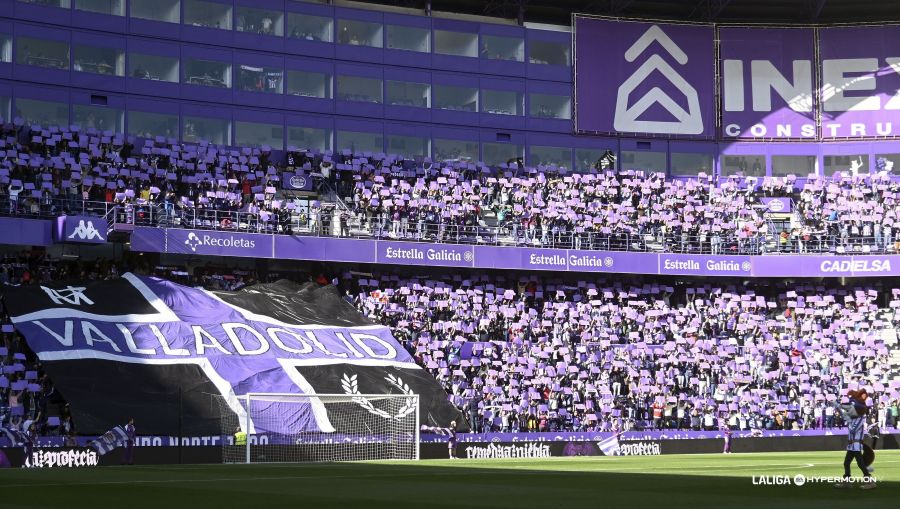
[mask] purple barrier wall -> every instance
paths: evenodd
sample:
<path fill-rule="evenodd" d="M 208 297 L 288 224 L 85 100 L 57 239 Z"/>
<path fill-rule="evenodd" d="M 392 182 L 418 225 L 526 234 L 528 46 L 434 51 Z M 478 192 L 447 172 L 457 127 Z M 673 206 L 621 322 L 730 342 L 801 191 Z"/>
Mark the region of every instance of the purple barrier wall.
<path fill-rule="evenodd" d="M 51 221 L 45 220 L 40 220 L 0 217 L 0 244 L 36 246 L 49 246 L 53 243 L 52 236 L 52 225 Z"/>
<path fill-rule="evenodd" d="M 136 227 L 131 238 L 131 249 L 137 251 L 183 254 L 325 261 L 470 268 L 677 275 L 763 277 L 875 277 L 900 275 L 900 255 L 864 256 L 783 256 L 695 255 L 660 253 L 590 251 L 424 243 L 242 233 L 215 231 Z"/>

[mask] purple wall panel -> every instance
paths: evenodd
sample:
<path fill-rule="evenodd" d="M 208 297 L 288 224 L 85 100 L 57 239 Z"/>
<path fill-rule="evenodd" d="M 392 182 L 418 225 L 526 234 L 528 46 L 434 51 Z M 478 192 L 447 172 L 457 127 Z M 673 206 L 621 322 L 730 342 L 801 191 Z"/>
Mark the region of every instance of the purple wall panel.
<path fill-rule="evenodd" d="M 68 8 L 60 8 L 20 2 L 9 2 L 12 3 L 14 13 L 16 18 L 30 20 L 45 23 L 49 23 L 63 25 L 72 25 L 72 9 Z"/>
<path fill-rule="evenodd" d="M 154 37 L 160 37 L 178 40 L 181 36 L 181 25 L 177 23 L 170 23 L 144 19 L 136 18 L 128 18 L 128 33 Z"/>
<path fill-rule="evenodd" d="M 122 33 L 126 32 L 127 24 L 127 16 L 117 16 L 73 9 L 71 21 L 72 25 L 82 28 L 100 30 L 110 32 Z"/>

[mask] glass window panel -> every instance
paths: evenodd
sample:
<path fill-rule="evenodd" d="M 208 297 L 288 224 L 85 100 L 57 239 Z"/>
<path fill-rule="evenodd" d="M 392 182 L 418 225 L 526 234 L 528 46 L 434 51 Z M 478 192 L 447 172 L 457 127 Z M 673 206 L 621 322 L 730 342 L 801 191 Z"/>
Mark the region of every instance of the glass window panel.
<path fill-rule="evenodd" d="M 575 149 L 575 169 L 580 172 L 586 172 L 593 168 L 597 168 L 597 163 L 606 152 L 606 149 Z"/>
<path fill-rule="evenodd" d="M 296 147 L 297 149 L 316 150 L 323 152 L 332 149 L 331 145 L 332 133 L 330 129 L 295 127 L 288 126 L 288 146 Z"/>
<path fill-rule="evenodd" d="M 832 175 L 837 172 L 845 171 L 847 172 L 866 173 L 870 173 L 869 164 L 869 159 L 868 155 L 863 154 L 859 155 L 825 155 L 823 158 L 825 169 L 825 175 Z M 801 177 L 806 175 L 797 175 Z"/>
<path fill-rule="evenodd" d="M 165 114 L 149 112 L 135 111 L 128 111 L 128 135 L 147 138 L 152 138 L 156 136 L 164 136 L 167 138 L 178 138 L 178 115 L 174 114 Z"/>
<path fill-rule="evenodd" d="M 524 40 L 520 38 L 488 35 L 483 35 L 481 53 L 484 58 L 496 60 L 515 61 L 520 62 L 524 61 Z"/>
<path fill-rule="evenodd" d="M 10 63 L 12 60 L 12 37 L 8 34 L 0 34 L 0 62 L 6 63 Z"/>
<path fill-rule="evenodd" d="M 483 162 L 489 165 L 494 166 L 512 161 L 523 157 L 523 147 L 519 145 L 496 143 L 483 143 Z"/>
<path fill-rule="evenodd" d="M 181 18 L 180 11 L 181 11 L 180 0 L 131 0 L 130 15 L 135 18 L 174 23 L 179 23 Z"/>
<path fill-rule="evenodd" d="M 184 23 L 188 25 L 211 28 L 231 30 L 232 26 L 232 8 L 230 4 L 226 4 L 199 0 L 185 0 L 184 9 Z"/>
<path fill-rule="evenodd" d="M 339 75 L 337 79 L 337 98 L 341 100 L 375 103 L 382 103 L 382 81 L 375 78 L 367 78 L 355 76 L 347 76 Z"/>
<path fill-rule="evenodd" d="M 73 71 L 115 76 L 124 76 L 125 60 L 125 55 L 124 50 L 119 49 L 79 45 L 75 44 L 73 51 Z"/>
<path fill-rule="evenodd" d="M 288 70 L 287 73 L 287 93 L 293 95 L 318 98 L 331 99 L 332 95 L 331 76 L 324 73 Z"/>
<path fill-rule="evenodd" d="M 18 37 L 16 43 L 16 63 L 20 64 L 66 70 L 69 70 L 69 45 L 65 42 L 45 40 L 26 37 Z"/>
<path fill-rule="evenodd" d="M 71 7 L 71 0 L 18 0 L 19 2 L 24 3 L 40 5 L 45 6 L 67 8 Z"/>
<path fill-rule="evenodd" d="M 889 173 L 893 173 L 893 168 L 897 167 L 900 173 L 900 166 L 897 166 L 900 161 L 900 154 L 879 154 L 875 156 L 875 171 L 880 172 L 884 171 Z"/>
<path fill-rule="evenodd" d="M 11 99 L 10 97 L 0 95 L 0 118 L 5 122 L 11 119 L 10 115 Z"/>
<path fill-rule="evenodd" d="M 678 175 L 695 176 L 699 173 L 702 172 L 708 175 L 712 175 L 713 161 L 713 156 L 708 154 L 692 153 L 680 153 L 674 152 L 670 154 L 670 167 L 671 175 Z"/>
<path fill-rule="evenodd" d="M 806 177 L 807 175 L 817 173 L 817 158 L 814 156 L 772 156 L 772 163 L 771 176 L 785 176 L 791 174 L 801 177 Z"/>
<path fill-rule="evenodd" d="M 482 95 L 483 105 L 482 112 L 487 113 L 506 115 L 522 115 L 523 107 L 523 96 L 522 92 L 494 90 L 482 90 Z"/>
<path fill-rule="evenodd" d="M 348 149 L 356 153 L 365 152 L 379 153 L 383 152 L 383 135 L 379 133 L 374 133 L 347 131 L 337 131 L 337 146 L 338 150 L 343 150 Z"/>
<path fill-rule="evenodd" d="M 444 161 L 478 162 L 478 142 L 446 139 L 434 139 L 434 156 L 437 161 Z"/>
<path fill-rule="evenodd" d="M 225 145 L 230 144 L 230 121 L 223 119 L 206 118 L 202 117 L 185 116 L 183 119 L 182 130 L 182 137 L 185 142 L 199 142 L 204 140 L 214 144 Z"/>
<path fill-rule="evenodd" d="M 16 98 L 15 103 L 15 110 L 14 117 L 22 117 L 27 125 L 38 124 L 46 127 L 52 125 L 69 127 L 69 109 L 68 104 L 59 102 Z"/>
<path fill-rule="evenodd" d="M 529 150 L 530 152 L 530 166 L 545 165 L 543 166 L 553 165 L 560 167 L 570 168 L 572 165 L 572 149 L 563 147 L 531 146 Z"/>
<path fill-rule="evenodd" d="M 284 143 L 284 126 L 277 124 L 260 123 L 235 121 L 235 145 L 240 146 L 268 146 L 276 150 L 282 150 Z"/>
<path fill-rule="evenodd" d="M 478 39 L 477 34 L 466 33 L 441 30 L 434 30 L 434 37 L 435 53 L 439 54 L 456 56 L 471 57 L 478 57 Z"/>
<path fill-rule="evenodd" d="M 333 19 L 327 17 L 315 16 L 298 13 L 288 13 L 288 33 L 291 38 L 308 40 L 310 41 L 333 42 Z"/>
<path fill-rule="evenodd" d="M 172 57 L 142 54 L 132 52 L 129 56 L 129 63 L 130 67 L 129 76 L 134 78 L 177 83 L 179 74 L 179 61 L 177 57 Z"/>
<path fill-rule="evenodd" d="M 430 30 L 423 28 L 411 27 L 392 25 L 387 25 L 387 48 L 427 53 L 430 52 Z"/>
<path fill-rule="evenodd" d="M 434 97 L 434 107 L 440 109 L 459 111 L 475 112 L 479 111 L 478 89 L 474 88 L 442 85 L 434 85 L 433 89 Z"/>
<path fill-rule="evenodd" d="M 125 0 L 75 0 L 75 9 L 90 12 L 119 16 L 124 16 L 124 8 Z"/>
<path fill-rule="evenodd" d="M 187 59 L 184 66 L 184 74 L 183 72 L 184 83 L 205 86 L 220 88 L 231 88 L 231 78 L 230 65 L 226 63 L 216 61 L 193 59 Z"/>
<path fill-rule="evenodd" d="M 667 168 L 666 157 L 666 152 L 638 151 L 622 151 L 619 163 L 620 168 L 628 170 L 640 170 L 648 172 L 666 172 Z"/>
<path fill-rule="evenodd" d="M 531 40 L 529 43 L 529 62 L 533 64 L 571 66 L 571 53 L 570 44 Z"/>
<path fill-rule="evenodd" d="M 567 96 L 535 93 L 529 94 L 529 114 L 531 117 L 542 118 L 567 119 L 571 119 L 571 97 Z"/>
<path fill-rule="evenodd" d="M 740 173 L 746 176 L 766 176 L 766 167 L 765 156 L 759 155 L 742 155 L 740 156 L 722 156 L 720 162 L 720 172 L 722 176 L 734 175 Z"/>
<path fill-rule="evenodd" d="M 391 105 L 402 106 L 409 106 L 427 108 L 430 106 L 430 85 L 422 83 L 416 83 L 393 81 L 387 80 L 386 85 L 387 103 Z"/>
<path fill-rule="evenodd" d="M 283 36 L 284 33 L 283 26 L 284 17 L 282 12 L 271 10 L 238 6 L 236 14 L 236 30 L 240 32 L 246 32 L 274 36 Z"/>
<path fill-rule="evenodd" d="M 118 133 L 124 132 L 123 126 L 124 122 L 124 113 L 121 109 L 106 107 L 87 105 L 73 105 L 73 119 L 72 123 L 86 129 L 92 128 L 104 131 L 109 130 Z"/>
<path fill-rule="evenodd" d="M 342 44 L 375 47 L 383 47 L 382 24 L 353 20 L 348 20 L 340 19 L 338 22 L 338 42 Z"/>
<path fill-rule="evenodd" d="M 387 153 L 405 157 L 427 157 L 430 153 L 430 140 L 424 137 L 393 135 L 388 135 L 387 140 L 388 144 Z"/>
<path fill-rule="evenodd" d="M 281 94 L 283 89 L 283 69 L 272 67 L 258 67 L 246 65 L 240 65 L 238 69 L 238 86 L 240 90 L 256 92 L 271 93 Z"/>

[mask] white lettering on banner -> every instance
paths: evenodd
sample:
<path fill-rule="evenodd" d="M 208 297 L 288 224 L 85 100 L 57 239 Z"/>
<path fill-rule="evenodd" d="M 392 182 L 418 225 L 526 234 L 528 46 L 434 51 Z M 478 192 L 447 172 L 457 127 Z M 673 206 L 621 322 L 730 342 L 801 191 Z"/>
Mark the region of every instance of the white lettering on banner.
<path fill-rule="evenodd" d="M 51 327 L 39 320 L 29 322 L 40 328 L 64 347 L 79 349 L 87 347 L 97 350 L 119 353 L 123 351 L 122 345 L 135 356 L 152 357 L 159 355 L 174 357 L 206 356 L 210 348 L 226 355 L 257 356 L 267 353 L 274 347 L 291 354 L 304 355 L 316 351 L 331 357 L 345 359 L 351 357 L 363 359 L 367 358 L 380 361 L 397 359 L 398 352 L 391 344 L 375 334 L 348 331 L 349 336 L 339 330 L 332 333 L 348 352 L 332 352 L 318 339 L 315 331 L 307 330 L 294 331 L 284 327 L 269 327 L 261 330 L 244 323 L 225 323 L 221 325 L 225 339 L 218 337 L 206 327 L 199 325 L 190 325 L 192 338 L 183 341 L 184 345 L 192 348 L 173 348 L 171 342 L 157 324 L 133 324 L 93 322 L 75 319 L 66 319 Z M 152 347 L 155 339 L 162 348 L 161 352 Z M 102 330 L 97 326 L 102 324 L 114 328 Z M 63 329 L 62 334 L 53 328 Z M 112 335 L 113 329 L 119 333 Z"/>
<path fill-rule="evenodd" d="M 891 271 L 890 259 L 877 259 L 875 260 L 826 260 L 820 263 L 820 269 L 822 272 L 835 273 L 850 273 L 867 272 L 874 273 Z"/>
<path fill-rule="evenodd" d="M 492 443 L 485 447 L 479 446 L 466 446 L 465 449 L 466 458 L 471 459 L 538 458 L 547 458 L 551 457 L 550 446 L 545 444 L 529 443 L 521 445 L 498 445 Z"/>
<path fill-rule="evenodd" d="M 608 256 L 602 257 L 591 255 L 569 255 L 569 265 L 575 267 L 604 267 L 609 268 L 614 265 L 614 259 Z"/>
<path fill-rule="evenodd" d="M 99 459 L 96 451 L 90 450 L 69 450 L 57 451 L 40 449 L 32 452 L 30 459 L 26 457 L 25 466 L 31 468 L 45 468 L 64 467 L 73 468 L 95 466 L 99 465 Z"/>
<path fill-rule="evenodd" d="M 655 442 L 620 442 L 620 455 L 624 456 L 649 455 L 660 455 L 661 451 L 660 444 Z"/>
<path fill-rule="evenodd" d="M 403 249 L 387 247 L 385 251 L 385 257 L 388 259 L 401 259 L 420 260 L 424 260 L 425 256 L 423 251 L 415 248 Z"/>
<path fill-rule="evenodd" d="M 559 255 L 548 255 L 530 254 L 528 264 L 538 266 L 550 265 L 566 267 L 566 257 Z"/>
<path fill-rule="evenodd" d="M 838 59 L 824 60 L 822 64 L 823 102 L 823 110 L 831 112 L 862 111 L 872 111 L 880 109 L 880 100 L 877 96 L 846 96 L 844 92 L 870 91 L 876 88 L 875 74 L 878 70 L 879 63 L 877 58 L 866 58 L 862 59 Z"/>
<path fill-rule="evenodd" d="M 385 247 L 385 259 L 392 260 L 421 260 L 451 262 L 471 262 L 473 258 L 470 251 L 466 251 L 464 254 L 451 249 L 437 248 L 430 248 L 426 250 L 415 248 L 404 249 L 391 247 Z"/>
<path fill-rule="evenodd" d="M 700 269 L 700 265 L 698 261 L 692 260 L 679 260 L 665 259 L 663 264 L 663 268 L 667 270 L 682 270 L 699 271 Z"/>
<path fill-rule="evenodd" d="M 771 93 L 773 89 L 788 105 L 794 112 L 813 112 L 813 93 L 812 62 L 808 60 L 793 60 L 793 83 L 780 73 L 770 60 L 752 60 L 750 67 L 751 93 L 753 111 L 768 112 L 773 110 Z M 743 62 L 739 60 L 723 60 L 723 103 L 725 111 L 745 111 L 744 96 L 744 70 Z"/>
<path fill-rule="evenodd" d="M 256 246 L 256 241 L 252 239 L 246 239 L 233 236 L 223 237 L 214 236 L 203 233 L 199 235 L 194 232 L 190 232 L 184 243 L 195 253 L 198 246 L 206 246 L 224 248 L 237 248 L 254 249 Z"/>
<path fill-rule="evenodd" d="M 86 287 L 78 287 L 68 286 L 64 289 L 56 290 L 41 285 L 41 288 L 51 299 L 55 304 L 60 305 L 70 304 L 71 305 L 78 306 L 82 304 L 93 305 L 93 301 L 84 294 Z"/>

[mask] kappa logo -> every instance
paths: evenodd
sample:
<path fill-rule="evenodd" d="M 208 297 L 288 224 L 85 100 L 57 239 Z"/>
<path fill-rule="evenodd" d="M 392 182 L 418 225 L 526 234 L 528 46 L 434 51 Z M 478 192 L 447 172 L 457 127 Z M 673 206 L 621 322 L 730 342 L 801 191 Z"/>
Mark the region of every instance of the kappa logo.
<path fill-rule="evenodd" d="M 201 240 L 194 232 L 190 232 L 184 244 L 188 246 L 192 251 L 192 252 L 196 252 L 197 247 L 202 244 Z"/>
<path fill-rule="evenodd" d="M 667 62 L 658 54 L 653 54 L 627 79 L 622 83 L 618 90 L 614 123 L 616 131 L 668 134 L 688 134 L 695 135 L 703 132 L 703 121 L 701 116 L 698 92 Z M 687 64 L 689 56 L 657 25 L 653 25 L 626 51 L 624 57 L 629 62 L 634 62 L 656 41 L 681 65 Z M 688 107 L 687 111 L 661 89 L 655 86 L 629 108 L 630 95 L 656 70 L 686 96 Z M 677 120 L 657 121 L 638 119 L 657 103 L 667 110 Z"/>
<path fill-rule="evenodd" d="M 58 290 L 42 286 L 41 288 L 51 299 L 56 305 L 64 305 L 66 304 L 78 306 L 83 303 L 87 305 L 94 305 L 93 301 L 84 294 L 86 287 L 79 287 L 67 286 L 66 288 Z"/>
<path fill-rule="evenodd" d="M 105 240 L 101 233 L 97 230 L 92 221 L 79 220 L 79 224 L 68 237 L 68 239 L 89 240 L 97 239 L 102 241 Z"/>

